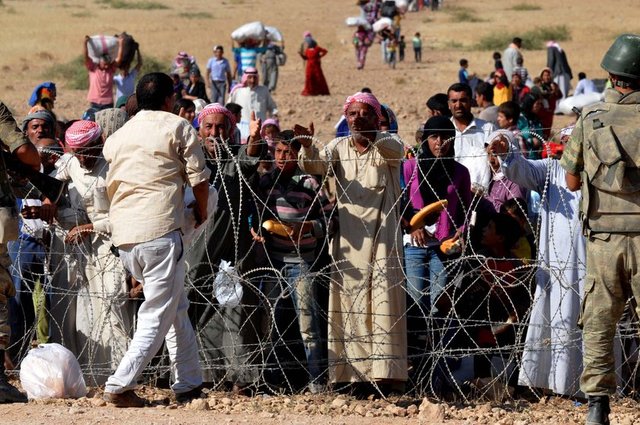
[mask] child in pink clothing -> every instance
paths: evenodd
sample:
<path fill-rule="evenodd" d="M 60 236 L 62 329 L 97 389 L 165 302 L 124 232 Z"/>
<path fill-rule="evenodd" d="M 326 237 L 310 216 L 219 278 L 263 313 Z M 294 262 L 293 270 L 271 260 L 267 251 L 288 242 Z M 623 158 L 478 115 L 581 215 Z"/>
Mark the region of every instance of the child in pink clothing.
<path fill-rule="evenodd" d="M 113 82 L 115 73 L 121 62 L 122 58 L 122 48 L 123 38 L 119 39 L 117 58 L 113 60 L 107 55 L 102 56 L 98 64 L 93 62 L 88 53 L 88 44 L 90 37 L 85 35 L 84 46 L 84 51 L 85 65 L 89 73 L 89 89 L 87 99 L 90 103 L 92 109 L 95 111 L 113 107 Z"/>

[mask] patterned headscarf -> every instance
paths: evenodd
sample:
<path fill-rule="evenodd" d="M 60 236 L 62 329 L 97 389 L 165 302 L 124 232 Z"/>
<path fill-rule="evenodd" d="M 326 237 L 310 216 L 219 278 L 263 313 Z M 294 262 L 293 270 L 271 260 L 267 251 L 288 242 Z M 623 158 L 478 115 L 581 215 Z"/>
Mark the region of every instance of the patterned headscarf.
<path fill-rule="evenodd" d="M 353 95 L 348 97 L 345 102 L 343 109 L 344 114 L 346 117 L 348 108 L 354 103 L 358 102 L 367 104 L 373 108 L 379 120 L 382 121 L 383 117 L 381 110 L 381 104 L 373 94 L 369 93 L 362 92 L 358 92 Z"/>
<path fill-rule="evenodd" d="M 229 121 L 232 128 L 236 126 L 236 118 L 233 113 L 226 108 L 222 105 L 218 103 L 211 103 L 213 104 L 206 105 L 203 110 L 199 113 L 198 118 L 198 123 L 200 126 L 203 120 L 207 115 L 219 113 L 224 114 Z"/>
<path fill-rule="evenodd" d="M 102 129 L 105 140 L 111 135 L 124 125 L 127 119 L 127 114 L 122 108 L 110 108 L 99 111 L 95 113 L 95 121 Z"/>
<path fill-rule="evenodd" d="M 100 137 L 102 133 L 101 127 L 96 122 L 84 120 L 80 120 L 73 123 L 67 130 L 65 136 L 65 140 L 68 147 L 75 149 L 81 148 Z"/>

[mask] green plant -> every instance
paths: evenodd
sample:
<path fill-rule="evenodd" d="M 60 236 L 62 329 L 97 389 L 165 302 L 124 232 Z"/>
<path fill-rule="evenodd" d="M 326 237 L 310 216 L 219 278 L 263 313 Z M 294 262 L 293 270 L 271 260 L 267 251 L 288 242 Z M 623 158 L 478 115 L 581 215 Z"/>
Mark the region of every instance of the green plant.
<path fill-rule="evenodd" d="M 182 12 L 177 15 L 181 18 L 190 19 L 209 19 L 214 18 L 212 14 L 208 12 Z"/>
<path fill-rule="evenodd" d="M 86 18 L 95 16 L 89 11 L 81 11 L 79 12 L 75 12 L 71 14 L 72 17 L 79 18 Z"/>
<path fill-rule="evenodd" d="M 564 25 L 557 26 L 539 27 L 524 33 L 510 33 L 502 32 L 490 34 L 482 38 L 476 43 L 475 48 L 481 50 L 499 50 L 505 48 L 512 40 L 516 36 L 520 37 L 523 41 L 522 49 L 535 50 L 543 49 L 546 41 L 550 40 L 563 41 L 570 40 L 571 38 L 569 29 Z"/>
<path fill-rule="evenodd" d="M 116 0 L 98 0 L 98 3 L 107 5 L 112 8 L 119 9 L 129 9 L 150 10 L 169 9 L 169 6 L 159 2 L 153 1 L 138 1 Z"/>
<path fill-rule="evenodd" d="M 516 11 L 533 11 L 540 10 L 543 8 L 540 6 L 535 4 L 525 3 L 520 3 L 511 7 L 511 10 Z"/>
<path fill-rule="evenodd" d="M 466 10 L 458 10 L 452 13 L 451 22 L 468 22 L 472 23 L 477 22 L 484 22 L 484 20 L 478 17 L 474 11 Z"/>

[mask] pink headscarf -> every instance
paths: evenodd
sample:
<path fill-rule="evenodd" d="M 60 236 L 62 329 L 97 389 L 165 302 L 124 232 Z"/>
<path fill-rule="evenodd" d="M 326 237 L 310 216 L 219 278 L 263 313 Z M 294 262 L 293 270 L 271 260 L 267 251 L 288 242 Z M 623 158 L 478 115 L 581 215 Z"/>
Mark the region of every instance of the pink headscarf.
<path fill-rule="evenodd" d="M 226 108 L 222 105 L 218 103 L 213 103 L 205 106 L 199 114 L 198 117 L 198 124 L 201 125 L 203 120 L 207 115 L 219 113 L 224 114 L 229 121 L 232 128 L 236 126 L 236 118 L 233 113 Z"/>
<path fill-rule="evenodd" d="M 82 148 L 102 135 L 102 129 L 98 124 L 92 121 L 82 120 L 73 123 L 67 130 L 65 134 L 65 140 L 68 146 L 69 147 L 75 149 Z"/>
<path fill-rule="evenodd" d="M 343 109 L 344 114 L 346 117 L 348 108 L 354 103 L 358 102 L 360 103 L 364 103 L 372 107 L 380 121 L 382 121 L 383 117 L 381 109 L 381 105 L 377 99 L 373 94 L 364 92 L 358 92 L 353 95 L 348 97 L 345 102 Z"/>
<path fill-rule="evenodd" d="M 270 125 L 274 125 L 280 132 L 280 128 L 279 123 L 276 119 L 270 118 L 265 120 L 264 120 L 261 127 L 261 136 L 264 137 L 265 130 L 266 126 Z"/>
<path fill-rule="evenodd" d="M 309 31 L 305 31 L 303 34 L 303 38 L 310 37 L 312 36 L 311 32 Z"/>

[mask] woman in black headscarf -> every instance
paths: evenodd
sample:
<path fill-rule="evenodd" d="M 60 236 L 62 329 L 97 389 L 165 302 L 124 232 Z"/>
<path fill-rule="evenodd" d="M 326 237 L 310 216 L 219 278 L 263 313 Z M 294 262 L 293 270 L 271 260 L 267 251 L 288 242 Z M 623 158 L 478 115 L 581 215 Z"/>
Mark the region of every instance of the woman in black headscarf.
<path fill-rule="evenodd" d="M 454 149 L 455 129 L 450 119 L 442 116 L 433 116 L 425 123 L 421 138 L 421 147 L 416 159 L 406 160 L 403 169 L 403 175 L 406 186 L 404 193 L 405 206 L 404 217 L 406 224 L 423 207 L 440 200 L 447 200 L 448 204 L 446 208 L 415 231 L 407 227 L 404 239 L 405 268 L 407 281 L 407 290 L 410 296 L 408 300 L 415 316 L 422 319 L 436 310 L 435 303 L 447 284 L 447 278 L 444 262 L 447 256 L 441 252 L 440 246 L 442 242 L 457 235 L 464 223 L 471 199 L 471 187 L 469 171 L 461 164 L 454 160 L 455 153 Z M 426 332 L 424 321 L 414 329 Z"/>

